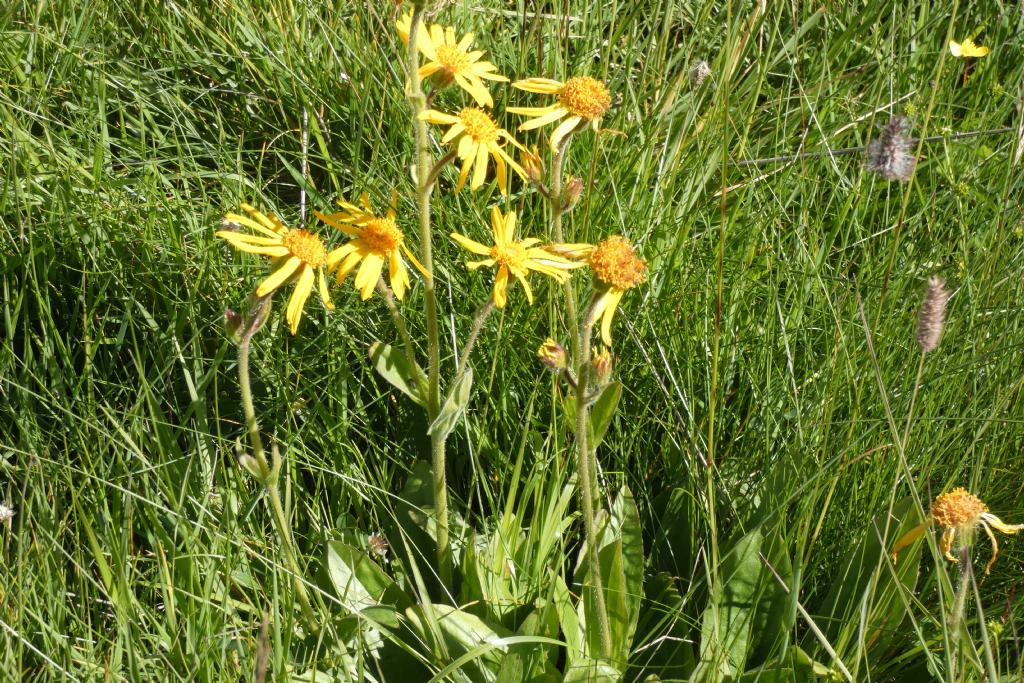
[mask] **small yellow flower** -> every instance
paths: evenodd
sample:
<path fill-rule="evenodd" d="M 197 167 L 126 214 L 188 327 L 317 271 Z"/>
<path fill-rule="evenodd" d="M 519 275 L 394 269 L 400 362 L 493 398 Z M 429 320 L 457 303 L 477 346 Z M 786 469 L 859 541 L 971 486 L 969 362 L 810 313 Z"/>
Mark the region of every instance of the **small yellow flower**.
<path fill-rule="evenodd" d="M 978 498 L 960 486 L 949 493 L 939 495 L 933 502 L 929 520 L 913 529 L 898 540 L 891 552 L 894 562 L 898 553 L 921 536 L 932 521 L 943 529 L 941 547 L 946 559 L 955 562 L 959 561 L 951 552 L 955 540 L 958 534 L 969 542 L 973 531 L 979 526 L 983 528 L 993 544 L 993 554 L 985 569 L 985 574 L 989 572 L 998 555 L 998 544 L 991 528 L 1007 534 L 1015 534 L 1024 528 L 1024 524 L 1014 525 L 1005 524 L 995 515 L 989 512 L 988 507 Z"/>
<path fill-rule="evenodd" d="M 521 150 L 525 149 L 506 131 L 499 127 L 488 112 L 477 107 L 470 106 L 462 109 L 458 115 L 452 115 L 429 109 L 420 114 L 420 118 L 433 124 L 450 126 L 440 142 L 445 143 L 458 141 L 457 154 L 461 162 L 460 173 L 455 191 L 459 192 L 463 187 L 471 169 L 474 171 L 470 189 L 475 190 L 482 186 L 486 176 L 489 156 L 494 159 L 499 189 L 502 195 L 507 195 L 507 167 L 511 167 L 521 177 L 525 177 L 525 172 L 505 151 L 500 141 L 504 140 Z"/>
<path fill-rule="evenodd" d="M 331 252 L 326 264 L 328 269 L 337 268 L 336 275 L 337 282 L 341 283 L 356 266 L 361 263 L 354 284 L 364 301 L 370 297 L 381 275 L 384 263 L 388 263 L 390 284 L 397 298 L 402 299 L 410 283 L 409 272 L 402 257 L 402 253 L 423 273 L 423 268 L 404 244 L 404 235 L 395 222 L 397 202 L 397 193 L 393 192 L 390 208 L 385 216 L 375 215 L 369 202 L 368 195 L 364 192 L 361 196 L 362 208 L 342 200 L 337 201 L 344 211 L 331 214 L 314 213 L 319 219 L 353 237 L 351 241 Z"/>
<path fill-rule="evenodd" d="M 507 83 L 509 79 L 497 73 L 495 65 L 486 61 L 480 61 L 484 53 L 480 51 L 469 51 L 474 37 L 472 33 L 466 34 L 457 42 L 454 28 L 434 24 L 427 29 L 426 25 L 420 29 L 417 40 L 417 48 L 429 61 L 418 69 L 421 79 L 433 76 L 438 87 L 445 87 L 453 81 L 472 96 L 479 106 L 493 106 L 493 100 L 483 79 Z M 395 23 L 403 43 L 408 43 L 412 16 L 410 10 Z"/>
<path fill-rule="evenodd" d="M 550 148 L 556 152 L 563 139 L 583 123 L 589 122 L 595 131 L 598 130 L 600 120 L 611 104 L 610 93 L 603 82 L 587 76 L 577 76 L 569 79 L 564 83 L 552 79 L 540 78 L 531 78 L 514 82 L 512 87 L 531 92 L 558 96 L 558 102 L 546 107 L 509 107 L 506 111 L 534 118 L 519 126 L 520 131 L 531 130 L 567 117 L 553 132 L 550 139 Z"/>
<path fill-rule="evenodd" d="M 498 268 L 493 290 L 493 298 L 497 308 L 503 308 L 507 301 L 506 291 L 510 273 L 523 284 L 529 303 L 533 302 L 532 290 L 527 280 L 528 272 L 535 271 L 563 282 L 569 279 L 570 275 L 567 271 L 584 265 L 551 253 L 543 248 L 535 246 L 541 240 L 534 238 L 528 238 L 521 241 L 515 241 L 516 213 L 511 210 L 505 217 L 496 205 L 490 213 L 495 246 L 487 247 L 461 234 L 451 233 L 451 238 L 464 248 L 475 254 L 487 257 L 483 260 L 467 262 L 467 266 L 473 270 L 485 266 Z"/>
<path fill-rule="evenodd" d="M 988 47 L 976 45 L 970 38 L 966 38 L 961 44 L 955 41 L 949 41 L 949 48 L 952 55 L 956 57 L 968 58 L 971 57 L 984 57 L 990 52 Z"/>
<path fill-rule="evenodd" d="M 334 309 L 327 287 L 323 269 L 329 258 L 325 245 L 319 236 L 304 229 L 289 229 L 273 214 L 264 214 L 250 205 L 244 203 L 240 206 L 250 217 L 232 213 L 226 214 L 222 224 L 226 228 L 246 227 L 260 234 L 252 235 L 229 229 L 217 231 L 216 235 L 226 240 L 235 248 L 245 252 L 268 256 L 274 259 L 274 272 L 259 285 L 256 291 L 256 296 L 265 297 L 289 281 L 296 280 L 296 286 L 289 300 L 286 312 L 286 318 L 292 334 L 296 333 L 301 318 L 304 305 L 309 296 L 316 280 L 322 300 L 328 309 Z"/>
<path fill-rule="evenodd" d="M 576 259 L 586 258 L 597 280 L 604 288 L 595 302 L 591 315 L 595 321 L 600 318 L 602 322 L 601 330 L 602 340 L 606 346 L 611 346 L 611 325 L 616 310 L 626 290 L 630 289 L 645 281 L 647 274 L 647 261 L 636 255 L 636 250 L 628 239 L 622 236 L 615 235 L 605 239 L 597 245 L 579 244 L 568 244 L 554 245 L 548 248 L 554 253 Z"/>

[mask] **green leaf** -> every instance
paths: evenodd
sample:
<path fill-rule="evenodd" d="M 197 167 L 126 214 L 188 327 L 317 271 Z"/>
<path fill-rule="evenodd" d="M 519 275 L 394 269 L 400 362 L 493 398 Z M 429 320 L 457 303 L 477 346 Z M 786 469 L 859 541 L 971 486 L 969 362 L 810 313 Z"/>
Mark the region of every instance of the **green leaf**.
<path fill-rule="evenodd" d="M 350 611 L 355 612 L 387 602 L 406 607 L 412 602 L 407 595 L 396 586 L 391 578 L 364 552 L 339 541 L 332 541 L 327 544 L 327 568 L 331 581 L 342 604 Z"/>
<path fill-rule="evenodd" d="M 635 653 L 630 664 L 630 673 L 632 680 L 646 680 L 653 675 L 672 680 L 684 680 L 689 678 L 696 666 L 693 644 L 693 617 L 684 612 L 685 602 L 678 589 L 675 578 L 663 572 L 650 577 L 645 583 L 643 604 L 637 630 L 644 641 L 636 643 Z"/>
<path fill-rule="evenodd" d="M 603 440 L 609 426 L 614 415 L 623 390 L 623 384 L 619 382 L 612 382 L 605 387 L 598 398 L 591 404 L 588 414 L 588 444 L 592 450 L 597 448 Z M 569 393 L 563 397 L 562 401 L 567 430 L 574 431 L 576 418 L 576 398 L 573 393 Z"/>
<path fill-rule="evenodd" d="M 428 429 L 428 434 L 433 435 L 439 432 L 444 439 L 451 432 L 468 403 L 471 392 L 473 377 L 472 368 L 467 367 L 447 397 L 438 415 Z"/>
<path fill-rule="evenodd" d="M 409 360 L 403 352 L 387 344 L 380 342 L 374 342 L 369 348 L 369 358 L 375 370 L 380 376 L 415 402 L 418 406 L 425 407 L 426 402 L 416 382 L 416 378 L 425 376 L 423 372 L 418 365 L 410 365 Z"/>
<path fill-rule="evenodd" d="M 643 576 L 644 560 L 642 532 L 638 510 L 629 489 L 623 486 L 615 500 L 601 534 L 598 555 L 613 646 L 618 648 L 611 654 L 615 661 L 627 661 L 638 621 L 643 594 Z M 601 653 L 600 632 L 596 625 L 594 600 L 595 596 L 589 576 L 586 548 L 581 549 L 581 560 L 576 571 L 583 584 L 583 597 L 578 608 L 578 616 L 587 639 L 588 653 Z"/>
<path fill-rule="evenodd" d="M 494 682 L 507 646 L 498 632 L 480 618 L 461 610 L 445 605 L 429 604 L 410 607 L 406 610 L 407 624 L 436 662 L 448 665 L 454 660 L 459 660 L 461 671 L 474 681 Z"/>
<path fill-rule="evenodd" d="M 617 683 L 622 680 L 623 676 L 622 672 L 607 663 L 592 659 L 588 659 L 575 663 L 567 671 L 562 683 Z"/>

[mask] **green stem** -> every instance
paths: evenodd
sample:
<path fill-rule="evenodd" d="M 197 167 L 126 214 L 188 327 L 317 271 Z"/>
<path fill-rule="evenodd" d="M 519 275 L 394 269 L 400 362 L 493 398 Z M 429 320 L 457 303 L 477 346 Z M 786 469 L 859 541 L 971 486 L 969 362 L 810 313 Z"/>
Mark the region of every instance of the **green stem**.
<path fill-rule="evenodd" d="M 919 362 L 910 401 L 908 413 L 902 440 L 902 445 L 904 452 L 908 445 L 910 432 L 915 408 L 916 398 L 923 373 L 924 360 L 926 354 L 923 352 L 919 354 Z"/>
<path fill-rule="evenodd" d="M 562 223 L 562 218 L 566 211 L 562 197 L 563 189 L 563 168 L 565 156 L 573 135 L 569 133 L 553 156 L 548 197 L 551 210 L 551 233 L 553 241 L 557 243 L 565 243 Z M 564 283 L 566 306 L 566 315 L 568 320 L 575 322 L 577 318 L 577 303 L 571 278 Z M 576 335 L 570 335 L 573 355 L 577 363 L 583 363 L 590 360 L 580 354 L 580 346 Z"/>
<path fill-rule="evenodd" d="M 427 101 L 422 88 L 419 73 L 419 54 L 416 46 L 419 31 L 423 23 L 424 10 L 423 3 L 415 3 L 410 26 L 407 59 L 409 84 L 408 95 L 412 109 L 415 135 L 417 195 L 420 235 L 421 261 L 426 272 L 424 294 L 428 342 L 428 367 L 427 410 L 431 423 L 440 412 L 440 339 L 432 257 L 430 198 L 432 189 L 429 144 L 426 122 L 419 117 L 427 108 Z M 452 570 L 448 522 L 445 444 L 446 435 L 437 432 L 431 435 L 431 447 L 433 471 L 433 497 L 437 528 L 438 561 L 439 575 L 446 586 L 451 586 Z"/>
<path fill-rule="evenodd" d="M 457 376 L 455 380 L 452 384 L 453 390 L 459 383 L 465 373 L 468 366 L 468 361 L 481 331 L 483 324 L 495 307 L 495 302 L 492 295 L 488 300 L 477 312 L 472 329 L 458 360 L 457 371 Z"/>
<path fill-rule="evenodd" d="M 250 357 L 252 332 L 245 335 L 238 345 L 238 361 L 240 389 L 247 429 L 255 460 L 262 475 L 260 478 L 268 496 L 273 515 L 273 520 L 279 537 L 286 562 L 293 575 L 296 597 L 301 607 L 307 626 L 315 632 L 319 630 L 319 625 L 303 580 L 303 573 L 298 565 L 288 523 L 277 488 L 277 474 L 280 462 L 275 448 L 273 465 L 268 464 L 256 418 L 250 380 Z"/>
<path fill-rule="evenodd" d="M 962 661 L 959 648 L 961 633 L 961 624 L 965 611 L 967 591 L 971 572 L 969 546 L 964 545 L 959 554 L 960 566 L 960 574 L 952 610 L 948 622 L 951 654 L 950 665 L 954 666 Z M 950 680 L 955 680 L 956 676 L 955 670 L 950 670 Z M 965 537 L 961 542 L 968 541 Z"/>
<path fill-rule="evenodd" d="M 612 644 L 609 620 L 600 569 L 595 507 L 596 453 L 591 451 L 588 441 L 588 405 L 586 397 L 590 374 L 589 359 L 594 307 L 592 303 L 579 330 L 578 345 L 580 352 L 577 362 L 576 407 L 576 435 L 579 473 L 588 560 L 589 576 L 594 596 L 594 602 L 602 648 L 601 656 L 606 659 L 612 658 Z"/>
<path fill-rule="evenodd" d="M 412 339 L 404 320 L 395 302 L 392 290 L 384 281 L 382 276 L 377 283 L 377 291 L 381 294 L 397 328 L 402 342 L 407 361 L 415 375 L 415 380 L 418 386 L 417 391 L 421 391 L 423 387 L 427 386 L 427 378 L 423 376 L 416 359 L 415 350 Z"/>

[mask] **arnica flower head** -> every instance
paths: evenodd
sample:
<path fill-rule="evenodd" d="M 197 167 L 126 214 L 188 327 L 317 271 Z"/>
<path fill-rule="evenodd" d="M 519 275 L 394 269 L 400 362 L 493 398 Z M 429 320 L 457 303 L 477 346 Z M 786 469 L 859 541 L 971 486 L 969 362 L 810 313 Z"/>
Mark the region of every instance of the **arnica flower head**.
<path fill-rule="evenodd" d="M 503 216 L 499 208 L 494 206 L 491 213 L 491 218 L 494 246 L 489 248 L 459 233 L 451 233 L 451 238 L 468 251 L 487 258 L 482 260 L 466 262 L 470 269 L 498 266 L 493 289 L 493 299 L 497 308 L 503 308 L 507 301 L 507 287 L 510 274 L 522 283 L 528 300 L 532 305 L 533 299 L 532 290 L 527 279 L 529 272 L 535 271 L 564 283 L 570 276 L 568 271 L 584 265 L 551 253 L 544 248 L 535 246 L 540 243 L 539 239 L 531 238 L 515 241 L 516 214 L 513 210 Z"/>
<path fill-rule="evenodd" d="M 397 193 L 393 192 L 390 208 L 385 216 L 379 216 L 374 213 L 366 192 L 361 195 L 362 208 L 343 200 L 337 201 L 344 211 L 331 214 L 314 213 L 320 220 L 355 238 L 331 252 L 326 265 L 330 269 L 336 268 L 336 279 L 340 284 L 361 263 L 354 284 L 364 301 L 370 297 L 381 275 L 385 261 L 388 265 L 390 284 L 397 298 L 402 299 L 410 283 L 409 272 L 402 257 L 403 253 L 422 272 L 426 272 L 404 244 L 404 235 L 395 222 L 397 202 Z"/>
<path fill-rule="evenodd" d="M 481 61 L 484 52 L 470 50 L 474 36 L 469 32 L 457 41 L 454 28 L 434 24 L 427 30 L 420 30 L 417 40 L 417 48 L 429 61 L 419 68 L 419 76 L 423 78 L 432 77 L 440 89 L 454 82 L 473 97 L 480 106 L 493 106 L 493 100 L 483 80 L 507 82 L 508 78 L 496 73 L 496 67 L 491 62 Z M 408 43 L 411 26 L 411 11 L 400 18 L 396 24 L 402 42 Z"/>
<path fill-rule="evenodd" d="M 292 334 L 296 333 L 302 314 L 303 309 L 316 281 L 321 298 L 329 310 L 334 308 L 327 288 L 324 271 L 330 257 L 323 242 L 319 236 L 304 229 L 289 229 L 273 214 L 264 214 L 250 205 L 242 203 L 241 207 L 249 216 L 232 213 L 225 214 L 222 225 L 226 228 L 246 227 L 259 234 L 252 235 L 229 229 L 217 231 L 216 235 L 226 240 L 235 248 L 245 252 L 263 255 L 274 259 L 274 272 L 257 287 L 256 296 L 265 297 L 289 281 L 295 280 L 296 286 L 289 300 L 286 312 L 286 318 Z"/>
<path fill-rule="evenodd" d="M 600 120 L 611 104 L 611 97 L 607 87 L 602 81 L 586 76 L 577 76 L 569 79 L 565 82 L 544 78 L 531 78 L 514 82 L 513 87 L 530 92 L 553 95 L 559 99 L 556 103 L 546 107 L 508 107 L 507 111 L 533 118 L 519 127 L 520 131 L 531 130 L 565 118 L 550 136 L 550 146 L 553 151 L 557 151 L 563 139 L 582 124 L 589 122 L 595 131 L 598 130 Z"/>
<path fill-rule="evenodd" d="M 631 289 L 647 279 L 647 262 L 636 254 L 636 250 L 628 239 L 619 235 L 613 235 L 596 245 L 580 244 L 565 244 L 548 247 L 554 253 L 572 258 L 586 258 L 598 282 L 603 288 L 594 304 L 591 315 L 593 320 L 602 319 L 601 334 L 603 343 L 607 346 L 611 347 L 611 325 L 616 310 L 626 290 Z"/>
<path fill-rule="evenodd" d="M 989 53 L 989 48 L 977 45 L 969 38 L 965 38 L 961 44 L 953 40 L 949 41 L 949 48 L 952 55 L 956 57 L 966 58 L 983 57 Z"/>
<path fill-rule="evenodd" d="M 877 173 L 889 180 L 910 181 L 917 161 L 913 153 L 914 139 L 909 136 L 911 125 L 909 120 L 902 116 L 894 116 L 881 130 L 877 139 L 871 141 L 867 147 L 865 165 L 868 170 Z"/>
<path fill-rule="evenodd" d="M 899 551 L 920 537 L 931 521 L 943 528 L 941 547 L 946 558 L 954 563 L 958 561 L 951 551 L 958 534 L 964 544 L 970 544 L 972 534 L 977 527 L 982 527 L 993 544 L 993 554 L 985 569 L 987 575 L 998 556 L 998 544 L 992 529 L 1008 534 L 1015 534 L 1024 528 L 1024 524 L 1013 525 L 1005 524 L 995 515 L 989 512 L 988 506 L 961 486 L 950 492 L 939 495 L 932 503 L 929 522 L 919 526 L 909 532 L 896 543 L 892 552 L 894 560 Z"/>
<path fill-rule="evenodd" d="M 504 129 L 500 128 L 488 112 L 478 107 L 470 106 L 462 109 L 457 116 L 429 109 L 420 114 L 420 118 L 434 124 L 451 126 L 442 138 L 442 143 L 457 142 L 456 152 L 461 162 L 460 173 L 455 191 L 459 193 L 473 169 L 471 187 L 474 191 L 483 185 L 487 172 L 489 156 L 494 159 L 499 189 L 502 195 L 507 195 L 507 167 L 511 167 L 521 177 L 525 178 L 525 170 L 506 153 L 501 141 L 506 141 L 521 150 L 525 149 Z"/>

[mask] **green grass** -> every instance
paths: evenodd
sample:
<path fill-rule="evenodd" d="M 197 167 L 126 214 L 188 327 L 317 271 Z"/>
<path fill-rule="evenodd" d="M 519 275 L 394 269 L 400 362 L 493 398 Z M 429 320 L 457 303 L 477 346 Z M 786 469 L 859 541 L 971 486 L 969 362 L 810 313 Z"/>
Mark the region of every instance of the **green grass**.
<path fill-rule="evenodd" d="M 774 567 L 786 556 L 791 599 L 785 637 L 746 658 L 749 665 L 786 663 L 785 647 L 797 644 L 836 673 L 838 658 L 857 680 L 983 679 L 987 648 L 1004 681 L 1021 677 L 1019 580 L 1024 544 L 1006 536 L 992 574 L 977 581 L 984 616 L 969 596 L 963 649 L 948 647 L 950 586 L 959 573 L 926 546 L 913 579 L 896 591 L 889 564 L 875 556 L 871 583 L 831 598 L 850 551 L 873 542 L 870 521 L 915 490 L 924 503 L 957 485 L 971 489 L 1008 522 L 1024 522 L 1022 375 L 1024 364 L 1024 180 L 1015 133 L 928 143 L 911 184 L 891 184 L 864 171 L 860 155 L 809 158 L 756 168 L 737 161 L 867 144 L 891 113 L 913 113 L 915 136 L 1020 126 L 1024 14 L 993 3 L 770 3 L 764 15 L 751 3 L 452 3 L 435 20 L 476 34 L 476 44 L 510 77 L 588 73 L 606 79 L 616 98 L 601 135 L 576 135 L 568 167 L 588 188 L 566 225 L 573 242 L 624 232 L 639 244 L 652 269 L 648 283 L 628 294 L 616 323 L 616 376 L 627 388 L 598 456 L 608 497 L 628 485 L 639 510 L 645 600 L 626 677 L 717 678 L 720 661 L 692 670 L 706 640 L 709 603 L 730 623 L 726 587 L 755 534 Z M 236 466 L 235 447 L 244 437 L 233 346 L 222 329 L 223 309 L 241 307 L 267 266 L 235 253 L 213 235 L 223 214 L 245 200 L 299 223 L 303 113 L 308 113 L 308 210 L 367 191 L 378 206 L 397 188 L 401 224 L 415 247 L 411 133 L 393 3 L 79 3 L 59 0 L 0 8 L 0 332 L 0 499 L 17 509 L 10 529 L 0 527 L 0 668 L 6 679 L 233 680 L 252 678 L 261 622 L 269 623 L 270 672 L 280 680 L 317 668 L 388 678 L 381 666 L 438 673 L 452 661 L 411 619 L 382 666 L 368 636 L 326 578 L 327 540 L 365 548 L 367 533 L 385 531 L 398 558 L 388 571 L 408 578 L 416 559 L 435 601 L 445 602 L 408 515 L 416 497 L 414 468 L 429 452 L 423 414 L 376 375 L 365 358 L 369 342 L 397 340 L 379 297 L 363 303 L 350 285 L 334 289 L 335 312 L 311 300 L 297 337 L 287 334 L 282 303 L 254 344 L 254 390 L 263 431 L 288 452 L 283 492 L 307 572 L 331 625 L 321 640 L 303 634 L 261 492 Z M 453 506 L 471 534 L 515 556 L 519 574 L 469 611 L 491 624 L 519 630 L 528 605 L 570 588 L 581 542 L 568 433 L 533 348 L 562 327 L 559 291 L 537 281 L 534 308 L 513 288 L 508 308 L 488 320 L 474 362 L 477 381 L 467 417 L 448 442 Z M 450 194 L 455 176 L 446 172 L 433 203 L 446 367 L 491 284 L 484 272 L 469 273 L 448 231 L 484 239 L 495 192 Z M 924 284 L 934 274 L 954 289 L 943 344 L 925 360 L 905 457 L 909 481 L 884 406 L 903 430 L 920 355 L 913 335 Z M 544 202 L 517 184 L 510 203 L 533 235 L 545 231 Z M 993 53 L 965 68 L 944 46 L 976 31 Z M 424 327 L 418 284 L 401 308 L 418 340 Z M 492 680 L 485 664 L 466 660 L 447 680 Z M 541 99 L 495 85 L 496 110 Z M 696 58 L 709 61 L 714 76 L 692 88 L 687 73 Z M 460 107 L 461 93 L 440 93 L 435 108 Z M 720 569 L 708 562 L 713 544 L 724 558 Z M 818 638 L 796 604 L 818 619 Z M 991 552 L 983 536 L 975 560 Z"/>

